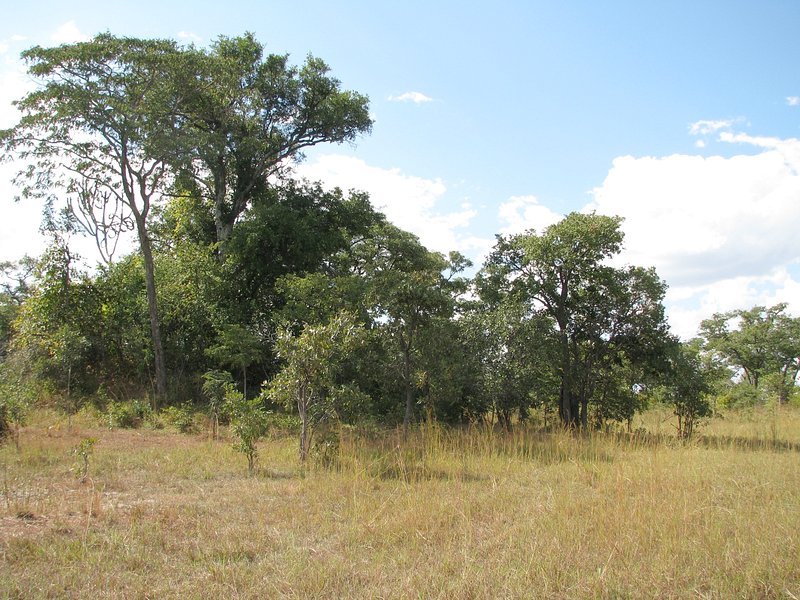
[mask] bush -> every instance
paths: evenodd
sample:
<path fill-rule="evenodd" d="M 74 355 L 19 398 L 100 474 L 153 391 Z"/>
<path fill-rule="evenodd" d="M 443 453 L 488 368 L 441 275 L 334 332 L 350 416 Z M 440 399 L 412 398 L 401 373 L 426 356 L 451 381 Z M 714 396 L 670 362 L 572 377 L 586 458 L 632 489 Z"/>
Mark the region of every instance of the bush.
<path fill-rule="evenodd" d="M 148 403 L 137 400 L 126 402 L 115 402 L 113 401 L 108 404 L 107 411 L 108 426 L 111 428 L 138 428 L 148 419 L 152 416 L 152 409 Z"/>
<path fill-rule="evenodd" d="M 758 392 L 754 387 L 747 383 L 737 383 L 729 386 L 717 399 L 721 408 L 738 409 L 752 407 L 756 406 L 760 400 Z"/>
<path fill-rule="evenodd" d="M 233 385 L 229 385 L 226 390 L 225 399 L 226 412 L 230 415 L 231 423 L 231 431 L 238 440 L 234 444 L 234 449 L 246 455 L 248 462 L 248 471 L 251 475 L 254 473 L 258 457 L 257 443 L 267 431 L 268 421 L 268 413 L 264 408 L 260 398 L 245 399 L 242 393 L 236 391 Z"/>
<path fill-rule="evenodd" d="M 326 468 L 331 468 L 336 467 L 339 461 L 341 439 L 339 431 L 338 424 L 333 424 L 322 428 L 318 431 L 312 446 L 311 455 L 316 464 Z"/>
<path fill-rule="evenodd" d="M 290 414 L 282 412 L 269 413 L 269 427 L 278 434 L 283 435 L 297 435 L 299 432 L 302 424 L 298 415 Z"/>
<path fill-rule="evenodd" d="M 173 427 L 181 433 L 188 434 L 196 431 L 194 410 L 192 404 L 187 401 L 178 406 L 170 406 L 165 408 L 162 412 L 164 418 L 167 424 Z"/>

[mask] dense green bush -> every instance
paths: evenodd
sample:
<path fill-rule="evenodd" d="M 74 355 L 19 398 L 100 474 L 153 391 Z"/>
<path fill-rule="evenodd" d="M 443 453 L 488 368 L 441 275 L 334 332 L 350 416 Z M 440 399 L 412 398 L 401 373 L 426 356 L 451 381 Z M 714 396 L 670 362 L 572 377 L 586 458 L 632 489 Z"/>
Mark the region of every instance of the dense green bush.
<path fill-rule="evenodd" d="M 188 434 L 196 431 L 195 412 L 191 403 L 187 401 L 177 406 L 170 406 L 165 408 L 162 412 L 166 424 L 173 427 L 181 433 Z"/>
<path fill-rule="evenodd" d="M 113 428 L 137 428 L 143 425 L 146 420 L 150 418 L 152 414 L 152 410 L 149 404 L 138 400 L 124 402 L 110 402 L 107 408 L 108 427 Z"/>

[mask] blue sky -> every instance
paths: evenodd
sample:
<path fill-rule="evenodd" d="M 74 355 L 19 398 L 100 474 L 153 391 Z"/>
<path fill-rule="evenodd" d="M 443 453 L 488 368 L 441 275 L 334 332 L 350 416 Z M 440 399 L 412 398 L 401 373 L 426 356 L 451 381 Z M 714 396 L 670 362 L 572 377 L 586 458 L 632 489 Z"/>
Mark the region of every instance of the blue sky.
<path fill-rule="evenodd" d="M 253 31 L 270 52 L 289 53 L 297 64 L 310 52 L 326 60 L 345 87 L 370 95 L 375 131 L 352 146 L 331 146 L 312 150 L 298 170 L 307 177 L 370 191 L 374 203 L 399 225 L 416 232 L 429 247 L 442 251 L 457 249 L 479 261 L 491 247 L 494 233 L 545 227 L 573 209 L 625 216 L 626 248 L 623 260 L 656 268 L 670 286 L 667 307 L 674 330 L 685 337 L 693 334 L 700 319 L 716 311 L 787 301 L 795 315 L 800 311 L 800 245 L 794 232 L 800 227 L 800 3 L 795 1 L 593 2 L 338 2 L 301 1 L 281 2 L 40 2 L 15 5 L 0 23 L 0 126 L 12 125 L 15 117 L 8 103 L 29 89 L 16 58 L 28 45 L 70 42 L 102 31 L 145 37 L 168 37 L 203 45 L 219 36 Z M 38 208 L 12 206 L 7 165 L 0 173 L 0 208 L 11 217 L 0 222 L 0 260 L 36 251 Z"/>

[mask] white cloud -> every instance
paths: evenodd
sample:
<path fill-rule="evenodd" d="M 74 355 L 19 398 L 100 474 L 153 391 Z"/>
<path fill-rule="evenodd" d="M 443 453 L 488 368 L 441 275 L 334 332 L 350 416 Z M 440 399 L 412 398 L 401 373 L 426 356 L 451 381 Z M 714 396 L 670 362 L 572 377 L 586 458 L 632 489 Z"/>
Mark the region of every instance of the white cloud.
<path fill-rule="evenodd" d="M 752 136 L 745 134 L 736 134 L 729 132 L 722 132 L 720 135 L 720 141 L 733 144 L 738 144 L 754 146 L 766 150 L 774 151 L 778 155 L 783 157 L 786 167 L 796 175 L 800 169 L 800 141 L 794 138 L 782 139 L 773 137 L 761 136 Z"/>
<path fill-rule="evenodd" d="M 795 314 L 800 313 L 800 282 L 794 279 L 786 267 L 780 266 L 760 277 L 735 277 L 711 284 L 694 288 L 672 288 L 668 290 L 666 301 L 671 326 L 674 332 L 687 339 L 696 335 L 701 321 L 710 317 L 716 312 L 723 312 L 756 306 L 771 306 L 785 301 L 789 306 L 789 310 Z"/>
<path fill-rule="evenodd" d="M 790 96 L 786 98 L 787 105 L 792 106 L 800 106 L 800 96 Z"/>
<path fill-rule="evenodd" d="M 434 100 L 430 97 L 422 93 L 414 91 L 410 91 L 399 95 L 393 95 L 388 97 L 388 101 L 405 102 L 412 102 L 416 104 L 426 103 Z"/>
<path fill-rule="evenodd" d="M 198 35 L 192 32 L 180 31 L 177 35 L 178 39 L 185 40 L 192 42 L 196 42 L 198 43 L 202 41 L 202 38 Z"/>
<path fill-rule="evenodd" d="M 624 261 L 644 266 L 654 266 L 671 287 L 668 299 L 670 319 L 676 331 L 683 336 L 693 335 L 699 321 L 716 311 L 743 308 L 781 298 L 789 302 L 791 310 L 800 310 L 800 286 L 789 273 L 788 266 L 800 258 L 797 232 L 800 222 L 800 141 L 721 132 L 720 142 L 757 146 L 763 151 L 755 155 L 737 155 L 730 158 L 677 155 L 659 158 L 617 157 L 602 185 L 593 191 L 594 201 L 586 208 L 625 217 L 623 228 L 626 233 Z"/>
<path fill-rule="evenodd" d="M 537 198 L 533 196 L 513 196 L 507 201 L 500 204 L 498 211 L 498 218 L 501 224 L 500 233 L 504 235 L 518 234 L 530 229 L 534 229 L 539 233 L 545 228 L 561 220 L 564 216 L 555 212 L 538 202 Z"/>
<path fill-rule="evenodd" d="M 363 160 L 341 155 L 330 154 L 317 157 L 313 162 L 300 164 L 296 169 L 298 175 L 313 181 L 320 181 L 329 187 L 339 187 L 345 190 L 356 189 L 368 192 L 374 206 L 385 214 L 392 223 L 417 235 L 422 243 L 430 249 L 445 253 L 455 249 L 473 256 L 475 250 L 484 251 L 491 241 L 463 234 L 477 213 L 471 206 L 461 206 L 458 210 L 448 211 L 440 208 L 447 188 L 440 179 L 427 179 L 406 174 L 398 169 L 385 169 L 368 165 Z"/>
<path fill-rule="evenodd" d="M 82 33 L 78 28 L 75 21 L 68 21 L 57 28 L 57 29 L 50 37 L 51 41 L 57 44 L 67 44 L 79 42 L 84 42 L 90 39 L 87 35 Z"/>
<path fill-rule="evenodd" d="M 707 135 L 717 131 L 731 128 L 734 124 L 734 120 L 701 120 L 693 123 L 689 126 L 689 132 L 693 135 Z"/>

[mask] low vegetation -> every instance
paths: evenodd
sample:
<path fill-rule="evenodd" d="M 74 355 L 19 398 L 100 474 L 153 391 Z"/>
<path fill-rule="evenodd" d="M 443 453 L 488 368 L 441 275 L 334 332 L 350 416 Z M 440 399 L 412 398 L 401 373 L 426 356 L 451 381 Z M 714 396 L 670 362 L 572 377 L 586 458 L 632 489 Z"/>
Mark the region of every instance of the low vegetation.
<path fill-rule="evenodd" d="M 71 430 L 56 413 L 36 412 L 21 433 L 20 451 L 8 444 L 0 449 L 3 477 L 0 529 L 0 594 L 4 597 L 157 597 L 161 598 L 262 597 L 530 597 L 549 598 L 606 597 L 795 598 L 800 592 L 800 412 L 784 407 L 776 411 L 729 412 L 691 442 L 679 439 L 664 411 L 649 411 L 634 423 L 637 433 L 573 433 L 527 426 L 508 432 L 489 427 L 447 428 L 432 424 L 408 431 L 342 428 L 334 461 L 325 466 L 315 460 L 302 470 L 297 459 L 296 437 L 274 427 L 259 445 L 260 463 L 252 478 L 230 440 L 213 441 L 209 430 L 188 436 L 171 429 L 111 429 L 86 410 L 74 417 Z M 91 438 L 91 469 L 85 469 L 73 452 Z"/>

